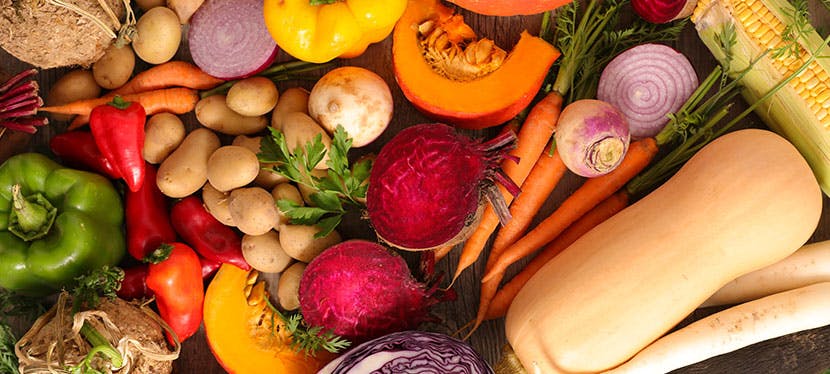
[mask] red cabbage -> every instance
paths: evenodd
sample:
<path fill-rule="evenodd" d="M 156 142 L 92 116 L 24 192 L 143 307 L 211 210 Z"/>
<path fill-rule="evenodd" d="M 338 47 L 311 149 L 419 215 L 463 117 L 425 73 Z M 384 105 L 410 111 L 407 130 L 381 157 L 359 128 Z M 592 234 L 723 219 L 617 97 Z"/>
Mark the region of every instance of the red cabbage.
<path fill-rule="evenodd" d="M 318 372 L 318 374 L 344 374 L 349 373 L 388 374 L 412 373 L 433 374 L 468 374 L 493 373 L 492 369 L 474 349 L 464 342 L 439 333 L 416 331 L 405 331 L 387 335 L 362 344 L 331 362 Z"/>

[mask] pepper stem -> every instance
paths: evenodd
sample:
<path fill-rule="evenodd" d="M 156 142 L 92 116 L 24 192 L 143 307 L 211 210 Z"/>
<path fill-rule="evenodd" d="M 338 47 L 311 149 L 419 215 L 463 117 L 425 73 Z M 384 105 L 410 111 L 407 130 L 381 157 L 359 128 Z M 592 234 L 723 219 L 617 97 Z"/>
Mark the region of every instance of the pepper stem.
<path fill-rule="evenodd" d="M 56 217 L 57 211 L 47 199 L 40 194 L 35 194 L 28 197 L 23 196 L 20 184 L 16 184 L 12 186 L 12 192 L 13 198 L 12 211 L 9 217 L 9 231 L 26 241 L 31 241 L 44 236 L 48 233 Z"/>

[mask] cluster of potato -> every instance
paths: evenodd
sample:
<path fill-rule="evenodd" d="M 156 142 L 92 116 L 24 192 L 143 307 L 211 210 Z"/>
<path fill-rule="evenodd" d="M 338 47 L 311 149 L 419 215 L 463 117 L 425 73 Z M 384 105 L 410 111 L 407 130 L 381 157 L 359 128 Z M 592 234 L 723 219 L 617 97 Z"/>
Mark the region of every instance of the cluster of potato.
<path fill-rule="evenodd" d="M 331 144 L 330 136 L 307 113 L 309 93 L 301 88 L 289 88 L 281 96 L 271 80 L 254 77 L 241 80 L 226 95 L 214 95 L 201 100 L 196 107 L 196 119 L 204 126 L 187 133 L 182 122 L 177 116 L 167 113 L 154 115 L 148 119 L 145 129 L 144 157 L 149 163 L 160 164 L 156 181 L 162 193 L 174 199 L 200 193 L 206 208 L 219 222 L 243 232 L 242 247 L 244 258 L 256 270 L 267 273 L 281 273 L 278 289 L 278 299 L 283 308 L 290 310 L 298 308 L 297 291 L 304 266 L 325 249 L 341 241 L 340 233 L 334 231 L 322 238 L 315 238 L 319 228 L 312 226 L 291 224 L 286 216 L 278 209 L 276 201 L 286 199 L 300 205 L 311 204 L 310 195 L 315 191 L 306 186 L 293 184 L 286 178 L 269 170 L 271 165 L 259 162 L 258 155 L 262 138 L 259 134 L 268 126 L 269 112 L 272 126 L 282 131 L 291 149 L 309 142 L 320 134 L 327 149 Z M 219 134 L 234 136 L 230 144 L 223 145 Z M 315 173 L 325 173 L 325 160 L 318 167 Z"/>

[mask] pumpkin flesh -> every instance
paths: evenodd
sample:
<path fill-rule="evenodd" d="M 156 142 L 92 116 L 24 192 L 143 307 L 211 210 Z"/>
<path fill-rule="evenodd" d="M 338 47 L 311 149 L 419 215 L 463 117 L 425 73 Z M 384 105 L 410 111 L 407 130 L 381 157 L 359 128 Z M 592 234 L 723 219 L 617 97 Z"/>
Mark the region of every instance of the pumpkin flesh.
<path fill-rule="evenodd" d="M 407 99 L 424 114 L 434 119 L 464 128 L 477 129 L 499 125 L 513 117 L 526 107 L 539 90 L 548 71 L 560 52 L 547 42 L 524 31 L 511 52 L 507 53 L 488 39 L 477 39 L 474 31 L 463 22 L 463 18 L 436 0 L 410 0 L 407 9 L 393 31 L 393 66 L 397 82 Z"/>
<path fill-rule="evenodd" d="M 315 373 L 329 360 L 333 358 L 330 354 L 318 353 L 316 359 L 294 351 L 290 344 L 291 338 L 279 316 L 275 315 L 266 302 L 268 296 L 264 281 L 257 279 L 258 275 L 257 271 L 244 271 L 232 265 L 223 264 L 211 282 L 206 292 L 204 311 L 204 321 L 207 340 L 210 348 L 220 365 L 230 373 L 288 373 L 292 374 Z"/>

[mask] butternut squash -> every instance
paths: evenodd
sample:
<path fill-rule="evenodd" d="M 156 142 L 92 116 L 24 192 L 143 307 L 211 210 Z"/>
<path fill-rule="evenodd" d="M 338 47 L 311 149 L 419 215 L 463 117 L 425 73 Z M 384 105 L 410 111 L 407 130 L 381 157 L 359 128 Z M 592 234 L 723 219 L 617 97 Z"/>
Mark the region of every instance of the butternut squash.
<path fill-rule="evenodd" d="M 780 136 L 766 130 L 748 129 L 724 135 L 703 148 L 664 185 L 589 232 L 544 266 L 522 289 L 509 309 L 506 318 L 506 335 L 522 364 L 530 373 L 596 372 L 610 369 L 622 363 L 672 328 L 719 288 L 741 275 L 774 263 L 788 256 L 806 242 L 818 223 L 822 206 L 821 190 L 807 163 L 794 147 Z"/>

